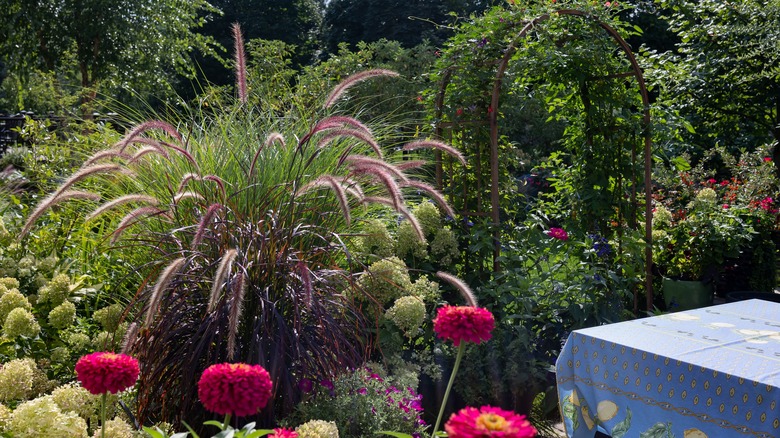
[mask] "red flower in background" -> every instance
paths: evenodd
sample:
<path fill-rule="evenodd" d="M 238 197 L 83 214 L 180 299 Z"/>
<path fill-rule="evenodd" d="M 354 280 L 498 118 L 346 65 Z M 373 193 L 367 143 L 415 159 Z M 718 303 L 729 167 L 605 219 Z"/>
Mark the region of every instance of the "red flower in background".
<path fill-rule="evenodd" d="M 547 235 L 556 239 L 564 241 L 568 240 L 568 234 L 565 230 L 561 228 L 556 228 L 554 227 L 549 229 L 546 233 Z"/>
<path fill-rule="evenodd" d="M 452 415 L 445 425 L 445 429 L 450 438 L 486 438 L 490 437 L 513 438 L 531 438 L 536 436 L 537 432 L 525 416 L 521 415 L 495 407 L 484 406 L 480 408 L 467 407 Z"/>
<path fill-rule="evenodd" d="M 79 383 L 92 394 L 104 394 L 108 392 L 113 394 L 133 386 L 138 378 L 139 372 L 139 365 L 136 359 L 128 355 L 109 352 L 96 352 L 81 357 L 75 366 L 75 370 Z"/>
<path fill-rule="evenodd" d="M 459 346 L 461 342 L 481 343 L 490 339 L 492 330 L 495 328 L 495 321 L 491 312 L 486 309 L 472 306 L 452 306 L 446 305 L 438 309 L 437 316 L 434 320 L 434 330 L 439 338 L 452 340 L 455 346 Z"/>
<path fill-rule="evenodd" d="M 266 406 L 272 395 L 272 384 L 269 373 L 260 365 L 252 365 L 241 363 L 224 363 L 210 366 L 203 373 L 198 383 L 198 395 L 205 408 L 211 412 L 222 415 L 233 414 L 237 416 L 245 416 L 257 413 L 261 409 Z"/>
<path fill-rule="evenodd" d="M 291 429 L 275 428 L 272 434 L 268 435 L 268 438 L 298 438 L 298 433 Z"/>

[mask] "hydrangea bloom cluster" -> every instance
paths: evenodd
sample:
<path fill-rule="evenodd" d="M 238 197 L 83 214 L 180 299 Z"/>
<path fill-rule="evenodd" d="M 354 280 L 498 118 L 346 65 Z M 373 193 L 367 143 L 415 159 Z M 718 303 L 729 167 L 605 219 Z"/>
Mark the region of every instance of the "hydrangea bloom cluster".
<path fill-rule="evenodd" d="M 439 228 L 435 233 L 435 237 L 431 243 L 431 253 L 441 266 L 449 266 L 456 261 L 460 254 L 459 252 L 457 238 L 449 226 Z"/>
<path fill-rule="evenodd" d="M 26 297 L 16 289 L 10 289 L 0 297 L 0 323 L 4 323 L 4 322 L 11 311 L 17 308 L 21 308 L 27 310 L 31 310 L 32 306 Z"/>
<path fill-rule="evenodd" d="M 421 298 L 424 302 L 431 303 L 435 303 L 439 301 L 441 297 L 440 285 L 436 282 L 432 281 L 426 277 L 421 276 L 412 284 L 412 288 L 408 291 L 412 295 Z"/>
<path fill-rule="evenodd" d="M 559 240 L 564 241 L 568 240 L 568 234 L 563 228 L 551 227 L 546 233 L 547 235 L 551 237 Z"/>
<path fill-rule="evenodd" d="M 673 218 L 671 213 L 666 207 L 662 206 L 657 206 L 653 212 L 652 222 L 653 224 L 653 228 L 662 227 L 666 227 L 671 226 Z"/>
<path fill-rule="evenodd" d="M 696 193 L 696 201 L 700 202 L 713 203 L 717 202 L 718 196 L 714 189 L 708 187 L 700 190 Z"/>
<path fill-rule="evenodd" d="M 320 420 L 311 420 L 299 426 L 294 430 L 298 433 L 298 438 L 339 438 L 338 429 L 335 422 Z"/>
<path fill-rule="evenodd" d="M 41 329 L 34 316 L 30 311 L 23 308 L 14 308 L 8 315 L 3 326 L 3 334 L 8 338 L 13 339 L 22 336 L 29 338 L 33 338 L 39 334 Z"/>
<path fill-rule="evenodd" d="M 414 296 L 405 296 L 396 300 L 393 306 L 385 312 L 385 316 L 409 336 L 415 335 L 425 319 L 426 314 L 425 309 L 425 305 L 421 298 Z"/>
<path fill-rule="evenodd" d="M 405 263 L 397 257 L 393 256 L 385 259 L 380 260 L 371 264 L 359 281 L 359 285 L 363 291 L 370 294 L 375 299 L 384 306 L 391 303 L 396 299 L 406 294 L 406 292 L 412 288 L 412 284 Z"/>
<path fill-rule="evenodd" d="M 4 364 L 0 370 L 0 401 L 23 400 L 27 398 L 30 394 L 33 386 L 34 373 L 36 366 L 33 360 L 29 358 L 23 359 L 14 359 Z"/>
<path fill-rule="evenodd" d="M 76 307 L 71 301 L 65 301 L 50 311 L 48 317 L 50 325 L 55 328 L 60 329 L 66 328 L 74 322 L 76 315 Z"/>
<path fill-rule="evenodd" d="M 425 240 L 421 240 L 409 221 L 404 221 L 399 224 L 396 232 L 395 253 L 399 258 L 403 258 L 409 256 L 416 258 L 423 259 L 427 256 L 427 243 Z"/>
<path fill-rule="evenodd" d="M 106 352 L 96 352 L 81 357 L 76 364 L 75 369 L 76 374 L 83 387 L 93 394 L 117 393 L 134 385 L 140 372 L 138 361 L 129 355 Z"/>
<path fill-rule="evenodd" d="M 362 235 L 356 239 L 357 251 L 365 254 L 369 254 L 381 257 L 390 257 L 393 253 L 393 240 L 384 222 L 377 219 L 368 219 L 362 227 Z"/>
<path fill-rule="evenodd" d="M 203 373 L 198 383 L 198 395 L 205 408 L 211 412 L 222 415 L 228 415 L 245 416 L 255 414 L 267 404 L 272 395 L 272 382 L 269 374 L 261 365 L 251 365 L 243 363 L 223 363 L 210 366 Z"/>
<path fill-rule="evenodd" d="M 113 332 L 118 329 L 122 315 L 124 311 L 124 307 L 120 304 L 116 303 L 106 307 L 99 309 L 93 313 L 93 319 L 101 324 L 104 330 L 108 332 Z"/>
<path fill-rule="evenodd" d="M 14 438 L 66 437 L 86 438 L 88 436 L 86 421 L 73 412 L 63 412 L 53 400 L 51 396 L 44 396 L 20 404 L 13 412 L 8 428 Z"/>
<path fill-rule="evenodd" d="M 70 295 L 70 278 L 65 274 L 58 274 L 47 284 L 39 289 L 38 294 L 38 298 L 39 302 L 48 302 L 54 305 L 58 305 L 64 302 Z"/>
<path fill-rule="evenodd" d="M 495 328 L 495 320 L 491 312 L 486 309 L 472 306 L 452 306 L 446 305 L 439 308 L 437 312 L 437 317 L 433 320 L 434 325 L 433 329 L 439 338 L 453 341 L 454 346 L 459 346 L 461 342 L 481 343 L 490 339 L 492 330 Z"/>
<path fill-rule="evenodd" d="M 108 420 L 104 426 L 106 432 L 104 436 L 114 438 L 134 438 L 138 436 L 135 430 L 129 423 L 119 418 L 115 418 L 111 420 Z M 98 438 L 102 436 L 102 428 L 98 428 L 94 433 L 93 438 Z"/>
<path fill-rule="evenodd" d="M 91 418 L 97 411 L 99 398 L 91 393 L 81 386 L 72 383 L 70 384 L 62 385 L 54 389 L 51 394 L 52 399 L 59 407 L 62 411 L 69 412 L 74 412 L 86 420 Z"/>
<path fill-rule="evenodd" d="M 415 206 L 412 210 L 413 215 L 416 217 L 425 235 L 430 236 L 434 235 L 442 226 L 441 213 L 434 203 L 425 201 Z"/>
<path fill-rule="evenodd" d="M 450 438 L 486 438 L 490 437 L 513 438 L 532 438 L 536 436 L 537 431 L 524 416 L 495 407 L 485 406 L 480 408 L 468 407 L 453 414 L 445 425 L 445 429 Z"/>

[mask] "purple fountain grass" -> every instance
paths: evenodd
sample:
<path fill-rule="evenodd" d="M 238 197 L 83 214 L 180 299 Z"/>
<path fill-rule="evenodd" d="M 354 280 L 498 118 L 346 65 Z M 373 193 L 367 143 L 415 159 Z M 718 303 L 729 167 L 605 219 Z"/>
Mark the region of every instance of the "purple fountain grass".
<path fill-rule="evenodd" d="M 213 280 L 207 308 L 207 313 L 212 313 L 216 308 L 217 302 L 219 298 L 223 283 L 228 276 L 232 267 L 234 261 L 239 252 L 235 249 L 229 249 L 224 254 L 216 272 Z"/>
<path fill-rule="evenodd" d="M 410 142 L 404 145 L 402 149 L 405 151 L 410 151 L 424 148 L 429 149 L 437 149 L 445 152 L 454 157 L 465 166 L 466 162 L 465 157 L 455 148 L 443 142 L 434 140 L 426 139 L 428 140 L 419 140 Z"/>
<path fill-rule="evenodd" d="M 363 155 L 350 155 L 345 158 L 345 161 L 351 164 L 351 168 L 359 171 L 364 168 L 370 168 L 374 167 L 383 169 L 393 175 L 400 183 L 405 184 L 409 182 L 408 177 L 399 169 L 394 165 L 383 160 L 365 156 Z"/>
<path fill-rule="evenodd" d="M 82 163 L 82 168 L 88 167 L 100 161 L 110 159 L 117 158 L 121 158 L 127 160 L 131 158 L 131 156 L 118 151 L 113 149 L 108 149 L 106 150 L 102 150 L 95 153 Z"/>
<path fill-rule="evenodd" d="M 396 168 L 401 170 L 405 170 L 416 169 L 428 164 L 428 161 L 424 160 L 408 160 L 400 163 L 395 164 Z"/>
<path fill-rule="evenodd" d="M 247 89 L 246 66 L 246 61 L 243 36 L 240 25 L 239 23 L 234 23 L 231 27 L 234 43 L 234 48 L 236 85 L 239 101 L 243 104 L 247 104 Z"/>
<path fill-rule="evenodd" d="M 401 209 L 395 209 L 395 201 L 389 198 L 374 196 L 368 196 L 363 199 L 363 204 L 368 204 L 373 203 L 385 205 L 393 208 L 406 219 L 409 220 L 410 224 L 416 233 L 420 241 L 424 242 L 426 241 L 423 230 L 416 217 L 406 208 L 402 206 Z"/>
<path fill-rule="evenodd" d="M 219 176 L 210 174 L 210 175 L 203 176 L 203 178 L 202 179 L 206 181 L 210 181 L 216 184 L 220 190 L 223 199 L 225 199 L 227 195 L 226 190 L 225 184 L 224 182 Z"/>
<path fill-rule="evenodd" d="M 327 130 L 325 134 L 320 139 L 317 144 L 317 148 L 323 148 L 335 140 L 340 138 L 349 137 L 357 139 L 367 144 L 372 148 L 379 158 L 383 158 L 383 153 L 380 146 L 371 135 L 361 130 L 345 128 L 338 128 L 340 129 Z"/>
<path fill-rule="evenodd" d="M 477 307 L 477 301 L 475 296 L 472 290 L 460 279 L 450 274 L 445 272 L 440 271 L 436 273 L 436 276 L 446 281 L 455 287 L 461 294 L 464 298 L 468 305 L 473 307 Z"/>
<path fill-rule="evenodd" d="M 397 77 L 400 75 L 393 71 L 385 69 L 373 69 L 358 73 L 348 77 L 333 89 L 323 105 L 324 108 L 329 108 L 351 87 L 358 83 L 371 78 L 384 76 L 385 77 Z"/>
<path fill-rule="evenodd" d="M 364 175 L 379 181 L 384 187 L 388 195 L 393 202 L 392 207 L 396 210 L 400 210 L 403 203 L 403 196 L 399 186 L 393 177 L 393 175 L 383 167 L 377 166 L 370 166 L 367 165 L 351 169 L 351 173 L 357 175 Z"/>
<path fill-rule="evenodd" d="M 175 138 L 179 143 L 183 143 L 183 139 L 181 135 L 175 127 L 168 123 L 160 120 L 151 120 L 142 123 L 133 128 L 125 137 L 118 142 L 115 146 L 120 152 L 124 152 L 124 149 L 137 137 L 149 130 L 161 130 L 167 133 L 171 137 Z"/>
<path fill-rule="evenodd" d="M 348 226 L 351 225 L 351 215 L 345 189 L 332 175 L 323 175 L 303 186 L 298 192 L 299 196 L 317 188 L 324 187 L 333 190 L 339 202 L 339 204 Z"/>
<path fill-rule="evenodd" d="M 233 360 L 235 355 L 236 345 L 236 337 L 239 326 L 241 313 L 243 312 L 243 304 L 247 288 L 245 274 L 241 271 L 236 277 L 231 288 L 232 296 L 228 318 L 228 330 L 227 349 L 228 359 Z"/>
<path fill-rule="evenodd" d="M 258 149 L 255 153 L 252 160 L 248 174 L 251 179 L 254 175 L 256 164 L 261 152 L 265 149 L 272 146 L 274 143 L 278 143 L 281 147 L 285 145 L 284 137 L 279 132 L 273 132 L 267 136 L 264 142 Z"/>
<path fill-rule="evenodd" d="M 206 212 L 203 216 L 200 221 L 197 229 L 192 241 L 191 248 L 194 250 L 200 245 L 202 241 L 206 231 L 209 225 L 218 211 L 224 207 L 220 204 L 217 203 L 210 205 Z"/>
<path fill-rule="evenodd" d="M 153 288 L 148 305 L 144 323 L 144 327 L 149 327 L 157 313 L 163 292 L 176 274 L 181 270 L 187 260 L 182 257 L 174 260 L 163 270 Z"/>
<path fill-rule="evenodd" d="M 154 216 L 163 214 L 167 212 L 154 206 L 145 206 L 137 208 L 124 216 L 112 233 L 111 244 L 115 243 L 127 228 L 145 216 Z"/>
<path fill-rule="evenodd" d="M 124 336 L 121 344 L 120 353 L 123 354 L 128 354 L 132 348 L 134 343 L 138 336 L 139 326 L 136 322 L 132 322 L 129 326 Z"/>
<path fill-rule="evenodd" d="M 151 196 L 139 194 L 129 194 L 116 198 L 101 205 L 85 217 L 85 221 L 89 221 L 111 209 L 124 204 L 135 202 L 143 203 L 155 206 L 159 204 L 157 198 Z"/>
<path fill-rule="evenodd" d="M 167 154 L 162 151 L 156 147 L 152 146 L 144 146 L 136 151 L 132 157 L 128 160 L 127 165 L 133 164 L 139 160 L 144 156 L 151 153 L 157 154 L 167 159 L 168 158 Z"/>
<path fill-rule="evenodd" d="M 405 187 L 409 187 L 417 189 L 426 192 L 444 211 L 448 216 L 453 218 L 455 217 L 455 213 L 447 202 L 442 194 L 432 186 L 426 183 L 420 181 L 414 180 L 409 180 L 405 184 L 401 184 Z"/>
<path fill-rule="evenodd" d="M 336 116 L 330 116 L 318 122 L 312 131 L 317 132 L 324 130 L 342 128 L 346 126 L 351 126 L 355 129 L 362 131 L 371 136 L 373 135 L 370 129 L 364 124 L 355 118 L 347 116 L 338 115 Z"/>
<path fill-rule="evenodd" d="M 42 200 L 28 218 L 18 236 L 16 240 L 20 240 L 29 233 L 36 220 L 47 210 L 53 206 L 65 201 L 75 199 L 85 199 L 95 201 L 99 200 L 102 197 L 98 194 L 90 192 L 73 190 L 58 190 Z"/>
<path fill-rule="evenodd" d="M 314 291 L 311 277 L 311 273 L 306 263 L 302 260 L 298 261 L 298 262 L 296 267 L 300 275 L 303 287 L 303 292 L 305 295 L 304 299 L 304 303 L 307 308 L 311 308 L 312 302 L 313 291 Z"/>
<path fill-rule="evenodd" d="M 200 201 L 205 201 L 205 198 L 200 194 L 196 192 L 190 191 L 185 191 L 183 192 L 179 192 L 174 195 L 173 199 L 173 203 L 176 204 L 180 203 L 183 199 L 194 199 Z"/>
<path fill-rule="evenodd" d="M 152 147 L 156 149 L 163 155 L 167 158 L 170 157 L 164 148 L 172 146 L 168 143 L 147 137 L 139 136 L 130 141 L 127 146 L 135 144 L 139 144 Z"/>

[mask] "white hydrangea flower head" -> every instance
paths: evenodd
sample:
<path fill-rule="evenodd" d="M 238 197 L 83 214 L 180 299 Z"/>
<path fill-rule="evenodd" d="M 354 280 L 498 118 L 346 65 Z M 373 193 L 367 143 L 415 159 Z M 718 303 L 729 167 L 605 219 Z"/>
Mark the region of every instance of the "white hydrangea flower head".
<path fill-rule="evenodd" d="M 338 428 L 335 423 L 336 422 L 320 420 L 311 420 L 299 426 L 295 430 L 298 434 L 298 438 L 339 438 Z"/>

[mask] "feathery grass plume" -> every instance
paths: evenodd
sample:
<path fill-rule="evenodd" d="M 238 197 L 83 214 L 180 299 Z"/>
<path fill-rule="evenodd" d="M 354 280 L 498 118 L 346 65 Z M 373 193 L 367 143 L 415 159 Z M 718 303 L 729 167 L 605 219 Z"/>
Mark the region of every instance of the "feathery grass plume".
<path fill-rule="evenodd" d="M 275 143 L 279 143 L 281 147 L 285 145 L 284 138 L 281 133 L 273 132 L 267 136 L 265 141 L 258 149 L 255 153 L 252 160 L 248 174 L 251 179 L 254 175 L 254 172 L 256 164 L 261 152 L 266 148 L 271 147 Z"/>
<path fill-rule="evenodd" d="M 191 191 L 183 191 L 185 192 L 180 192 L 174 195 L 173 200 L 174 204 L 177 204 L 184 199 L 188 199 L 190 198 L 195 199 L 200 201 L 204 201 L 206 199 L 198 193 Z"/>
<path fill-rule="evenodd" d="M 347 225 L 351 225 L 351 217 L 350 210 L 344 187 L 331 175 L 322 175 L 304 186 L 297 192 L 300 196 L 316 188 L 323 187 L 332 189 L 338 200 Z"/>
<path fill-rule="evenodd" d="M 117 227 L 112 233 L 111 244 L 115 243 L 120 238 L 122 233 L 130 226 L 145 216 L 159 215 L 166 212 L 154 206 L 144 206 L 136 209 L 127 214 L 120 222 Z"/>
<path fill-rule="evenodd" d="M 222 195 L 223 199 L 227 196 L 226 191 L 225 184 L 223 180 L 219 177 L 215 175 L 207 175 L 201 178 L 204 180 L 211 181 L 215 183 L 219 188 Z"/>
<path fill-rule="evenodd" d="M 92 175 L 102 173 L 108 173 L 118 171 L 121 169 L 119 165 L 110 163 L 104 164 L 97 164 L 87 167 L 82 168 L 74 173 L 60 185 L 54 193 L 55 197 L 65 191 L 78 182 Z"/>
<path fill-rule="evenodd" d="M 475 296 L 472 290 L 460 279 L 450 274 L 445 272 L 440 271 L 436 273 L 436 276 L 446 281 L 455 287 L 461 294 L 464 298 L 468 305 L 473 307 L 477 307 L 477 301 Z"/>
<path fill-rule="evenodd" d="M 465 157 L 457 150 L 453 147 L 443 142 L 434 140 L 426 139 L 428 140 L 419 140 L 410 142 L 404 145 L 402 149 L 405 151 L 410 151 L 423 148 L 430 149 L 437 149 L 443 151 L 457 159 L 465 166 L 466 162 Z"/>
<path fill-rule="evenodd" d="M 144 322 L 144 327 L 149 327 L 155 316 L 159 307 L 163 292 L 176 274 L 180 271 L 186 261 L 186 258 L 178 258 L 172 262 L 163 270 L 153 288 L 149 302 Z"/>
<path fill-rule="evenodd" d="M 122 341 L 120 353 L 124 354 L 128 354 L 134 343 L 138 335 L 139 328 L 137 323 L 133 321 L 129 326 Z"/>
<path fill-rule="evenodd" d="M 365 175 L 374 178 L 383 184 L 390 198 L 393 202 L 393 207 L 395 210 L 399 210 L 403 202 L 403 196 L 399 187 L 392 174 L 383 167 L 365 165 L 358 168 L 353 168 L 351 172 L 357 175 Z"/>
<path fill-rule="evenodd" d="M 316 133 L 322 130 L 326 130 L 344 127 L 346 125 L 351 126 L 356 129 L 364 132 L 373 137 L 371 130 L 364 124 L 358 120 L 352 117 L 339 115 L 327 117 L 318 122 L 312 132 Z"/>
<path fill-rule="evenodd" d="M 164 131 L 170 136 L 176 139 L 180 143 L 184 143 L 181 135 L 176 128 L 166 122 L 159 120 L 150 120 L 140 124 L 135 127 L 122 139 L 116 144 L 116 148 L 121 152 L 137 137 L 149 130 L 156 129 Z"/>
<path fill-rule="evenodd" d="M 430 163 L 425 160 L 406 160 L 408 161 L 403 161 L 399 163 L 395 164 L 395 167 L 403 171 L 403 170 L 416 169 Z"/>
<path fill-rule="evenodd" d="M 121 205 L 133 202 L 138 202 L 148 204 L 154 206 L 158 205 L 159 201 L 155 198 L 151 196 L 138 194 L 129 194 L 116 198 L 101 205 L 91 213 L 85 217 L 85 221 L 89 221 L 100 215 L 108 210 Z"/>
<path fill-rule="evenodd" d="M 73 199 L 86 199 L 94 201 L 100 200 L 101 195 L 91 192 L 72 190 L 54 192 L 39 203 L 35 210 L 29 216 L 18 236 L 17 240 L 20 240 L 28 234 L 37 219 L 49 208 L 62 202 Z"/>
<path fill-rule="evenodd" d="M 150 138 L 146 137 L 137 137 L 130 142 L 129 142 L 128 146 L 132 144 L 140 144 L 148 146 L 153 147 L 159 151 L 163 155 L 167 158 L 169 158 L 169 154 L 165 151 L 165 147 L 170 147 L 170 144 L 166 142 L 162 142 L 155 139 Z"/>
<path fill-rule="evenodd" d="M 383 158 L 383 154 L 379 145 L 371 135 L 359 130 L 344 128 L 329 130 L 317 143 L 318 148 L 323 148 L 333 141 L 338 138 L 349 137 L 355 138 L 369 145 L 380 158 Z"/>
<path fill-rule="evenodd" d="M 219 293 L 222 288 L 222 284 L 227 276 L 229 275 L 234 260 L 239 252 L 235 249 L 229 249 L 224 254 L 216 272 L 214 277 L 207 308 L 207 313 L 211 313 L 215 310 L 219 296 Z"/>
<path fill-rule="evenodd" d="M 240 102 L 243 104 L 247 104 L 247 90 L 246 67 L 246 61 L 244 43 L 240 25 L 239 23 L 233 23 L 231 27 L 234 43 L 235 70 L 236 80 L 236 86 Z"/>
<path fill-rule="evenodd" d="M 223 207 L 220 203 L 216 203 L 211 205 L 210 205 L 206 212 L 201 219 L 198 227 L 193 239 L 191 247 L 194 250 L 199 246 L 202 241 L 209 224 L 214 217 L 217 211 Z"/>
<path fill-rule="evenodd" d="M 401 183 L 405 184 L 409 181 L 406 175 L 394 165 L 382 160 L 362 155 L 351 155 L 345 158 L 345 161 L 351 163 L 353 169 L 358 169 L 364 167 L 378 166 L 388 171 Z"/>
<path fill-rule="evenodd" d="M 455 217 L 455 213 L 447 202 L 442 194 L 432 186 L 426 183 L 419 181 L 414 180 L 410 180 L 404 184 L 405 187 L 409 187 L 417 189 L 425 192 L 432 198 L 436 201 L 436 202 L 449 217 L 453 218 Z"/>
<path fill-rule="evenodd" d="M 169 143 L 161 143 L 166 147 L 172 149 L 178 152 L 186 158 L 195 168 L 195 169 L 199 169 L 199 167 L 193 156 L 190 153 L 183 149 Z"/>
<path fill-rule="evenodd" d="M 426 242 L 426 241 L 423 229 L 416 217 L 405 207 L 402 205 L 398 211 L 405 219 L 409 221 L 412 227 L 415 231 L 418 237 L 421 242 Z"/>
<path fill-rule="evenodd" d="M 397 77 L 400 75 L 393 71 L 385 69 L 373 69 L 358 73 L 348 77 L 332 90 L 323 107 L 328 108 L 332 106 L 348 89 L 358 83 L 371 78 L 384 76 L 387 77 Z"/>
<path fill-rule="evenodd" d="M 240 321 L 240 317 L 243 311 L 243 303 L 247 287 L 245 274 L 242 271 L 236 278 L 232 286 L 232 297 L 228 319 L 228 332 L 227 351 L 229 360 L 233 360 L 235 355 L 236 343 L 236 336 Z"/>
<path fill-rule="evenodd" d="M 191 180 L 200 181 L 203 179 L 200 175 L 193 173 L 186 173 L 182 178 L 177 189 L 177 192 L 182 192 L 184 188 Z"/>
<path fill-rule="evenodd" d="M 358 182 L 350 178 L 343 178 L 342 185 L 348 194 L 349 193 L 359 201 L 362 202 L 365 196 L 364 192 L 362 188 Z"/>
<path fill-rule="evenodd" d="M 108 159 L 117 158 L 121 158 L 126 160 L 131 158 L 131 156 L 127 154 L 122 153 L 117 150 L 111 149 L 102 150 L 95 153 L 82 163 L 82 168 L 90 166 L 100 161 Z"/>
<path fill-rule="evenodd" d="M 132 164 L 137 161 L 142 157 L 150 153 L 156 153 L 166 158 L 168 157 L 157 148 L 152 146 L 147 145 L 137 150 L 133 156 L 128 160 L 127 165 Z"/>

